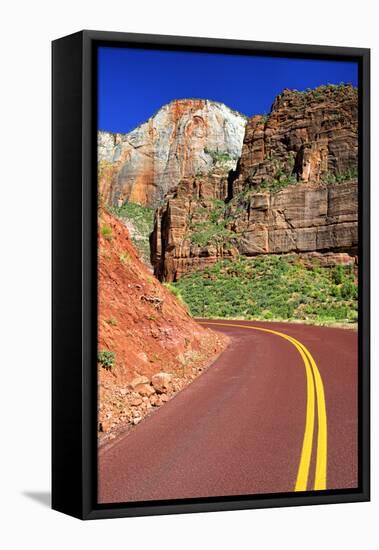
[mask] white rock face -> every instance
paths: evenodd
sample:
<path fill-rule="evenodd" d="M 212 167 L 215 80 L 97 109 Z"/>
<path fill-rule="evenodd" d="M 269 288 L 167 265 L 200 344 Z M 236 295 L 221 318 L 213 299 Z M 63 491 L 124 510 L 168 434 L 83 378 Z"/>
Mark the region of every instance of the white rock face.
<path fill-rule="evenodd" d="M 149 120 L 128 134 L 113 134 L 106 132 L 98 132 L 98 160 L 113 165 L 112 177 L 108 177 L 100 186 L 103 197 L 108 204 L 116 205 L 128 200 L 145 205 L 156 206 L 166 193 L 174 188 L 182 178 L 210 171 L 217 156 L 224 153 L 231 169 L 235 167 L 237 160 L 240 156 L 247 118 L 239 113 L 233 111 L 223 104 L 205 100 L 190 99 L 192 100 L 176 100 L 163 107 Z"/>

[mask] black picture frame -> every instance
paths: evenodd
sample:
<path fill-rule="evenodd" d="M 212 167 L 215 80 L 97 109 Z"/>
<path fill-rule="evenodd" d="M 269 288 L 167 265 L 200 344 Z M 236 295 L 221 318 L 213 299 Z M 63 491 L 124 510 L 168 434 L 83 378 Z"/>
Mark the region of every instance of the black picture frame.
<path fill-rule="evenodd" d="M 168 36 L 93 31 L 85 30 L 52 42 L 52 76 L 53 113 L 52 134 L 53 226 L 52 359 L 52 508 L 81 519 L 90 519 L 228 510 L 368 501 L 370 497 L 370 55 L 369 49 Z M 96 237 L 97 233 L 96 158 L 97 105 L 96 100 L 96 48 L 100 45 L 127 46 L 151 48 L 278 56 L 356 61 L 359 66 L 359 285 L 359 487 L 355 489 L 332 490 L 287 494 L 263 495 L 112 504 L 96 504 L 97 439 L 96 434 L 97 396 L 96 363 L 97 325 Z"/>

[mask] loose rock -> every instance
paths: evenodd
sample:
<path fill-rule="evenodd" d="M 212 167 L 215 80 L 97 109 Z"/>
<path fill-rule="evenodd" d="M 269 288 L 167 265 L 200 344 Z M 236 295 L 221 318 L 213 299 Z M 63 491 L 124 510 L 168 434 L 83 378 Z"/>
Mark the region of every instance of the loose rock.
<path fill-rule="evenodd" d="M 151 385 L 147 384 L 139 384 L 134 388 L 136 392 L 138 392 L 141 396 L 145 396 L 149 397 L 151 395 L 155 393 L 155 390 Z"/>
<path fill-rule="evenodd" d="M 141 397 L 133 397 L 130 402 L 131 405 L 134 406 L 138 406 L 142 404 L 142 400 Z"/>
<path fill-rule="evenodd" d="M 149 380 L 146 376 L 139 376 L 135 378 L 134 378 L 130 384 L 130 385 L 134 390 L 138 385 L 143 384 L 149 384 L 150 381 Z"/>
<path fill-rule="evenodd" d="M 162 372 L 155 374 L 152 378 L 152 384 L 156 391 L 162 393 L 169 389 L 170 386 L 172 381 L 172 375 L 168 373 Z"/>

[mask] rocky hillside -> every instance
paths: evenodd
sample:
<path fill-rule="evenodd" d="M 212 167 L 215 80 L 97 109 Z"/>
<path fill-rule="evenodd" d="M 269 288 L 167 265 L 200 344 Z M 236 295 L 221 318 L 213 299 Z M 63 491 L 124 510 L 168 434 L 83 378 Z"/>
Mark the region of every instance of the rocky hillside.
<path fill-rule="evenodd" d="M 180 179 L 176 187 L 167 197 L 163 205 L 156 211 L 154 231 L 151 240 L 153 261 L 156 275 L 162 280 L 175 281 L 185 273 L 214 264 L 217 260 L 238 255 L 252 256 L 260 254 L 305 253 L 318 254 L 322 262 L 331 264 L 353 262 L 357 246 L 357 218 L 358 106 L 357 90 L 349 85 L 334 86 L 330 85 L 303 92 L 285 90 L 275 99 L 269 116 L 254 116 L 247 122 L 241 157 L 235 170 L 228 173 L 216 167 L 206 174 L 198 174 Z"/>
<path fill-rule="evenodd" d="M 201 99 L 184 99 L 174 101 L 163 107 L 145 123 L 128 134 L 113 134 L 106 132 L 98 132 L 99 190 L 104 201 L 110 206 L 120 206 L 127 201 L 149 206 L 156 206 L 163 197 L 177 185 L 178 181 L 185 177 L 208 173 L 220 158 L 230 169 L 234 168 L 240 155 L 247 117 L 233 111 L 223 104 Z"/>
<path fill-rule="evenodd" d="M 172 293 L 157 281 L 140 260 L 124 224 L 102 208 L 99 212 L 99 242 L 98 294 L 99 300 L 98 366 L 99 378 L 99 429 L 101 441 L 114 437 L 120 429 L 139 423 L 144 416 L 170 399 L 173 395 L 196 377 L 226 345 L 226 340 L 196 323 Z"/>

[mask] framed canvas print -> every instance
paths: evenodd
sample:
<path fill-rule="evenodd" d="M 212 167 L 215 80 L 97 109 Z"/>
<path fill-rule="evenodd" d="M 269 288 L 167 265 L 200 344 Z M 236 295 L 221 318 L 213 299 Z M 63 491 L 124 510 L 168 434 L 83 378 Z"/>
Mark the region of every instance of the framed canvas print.
<path fill-rule="evenodd" d="M 82 519 L 364 501 L 369 498 L 369 50 L 364 49 L 84 31 L 53 41 L 53 508 Z"/>

